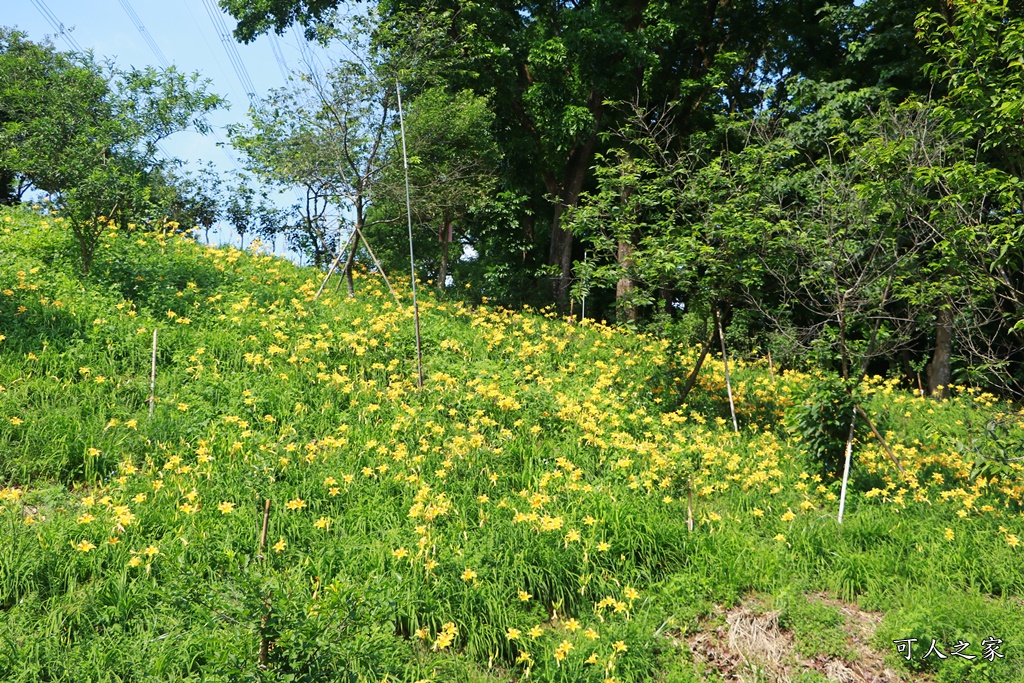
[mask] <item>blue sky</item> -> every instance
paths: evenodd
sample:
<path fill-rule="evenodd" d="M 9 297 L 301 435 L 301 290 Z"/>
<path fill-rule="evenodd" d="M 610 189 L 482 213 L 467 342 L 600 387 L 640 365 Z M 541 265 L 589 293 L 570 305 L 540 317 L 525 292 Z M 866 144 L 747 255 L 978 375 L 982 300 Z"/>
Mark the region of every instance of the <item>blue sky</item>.
<path fill-rule="evenodd" d="M 63 25 L 75 42 L 84 49 L 92 49 L 98 59 L 109 58 L 122 67 L 161 66 L 160 60 L 138 29 L 126 6 L 133 12 L 166 60 L 187 74 L 196 71 L 212 81 L 211 89 L 230 101 L 230 109 L 217 111 L 209 117 L 223 142 L 227 140 L 226 125 L 245 122 L 249 102 L 240 79 L 234 69 L 208 10 L 216 9 L 230 33 L 236 21 L 216 7 L 216 0 L 23 0 L 2 0 L 3 10 L 0 24 L 16 27 L 38 42 L 48 35 L 59 50 L 74 49 L 56 31 L 40 8 L 45 8 Z M 275 58 L 272 37 L 262 36 L 253 43 L 244 45 L 231 39 L 259 97 L 286 84 L 281 66 Z M 197 168 L 209 161 L 226 173 L 236 168 L 228 149 L 219 148 L 213 135 L 202 136 L 192 132 L 181 132 L 165 140 L 161 145 L 168 153 L 184 160 L 189 168 Z M 298 68 L 303 58 L 303 51 L 313 49 L 294 28 L 276 39 L 282 57 L 288 68 Z"/>

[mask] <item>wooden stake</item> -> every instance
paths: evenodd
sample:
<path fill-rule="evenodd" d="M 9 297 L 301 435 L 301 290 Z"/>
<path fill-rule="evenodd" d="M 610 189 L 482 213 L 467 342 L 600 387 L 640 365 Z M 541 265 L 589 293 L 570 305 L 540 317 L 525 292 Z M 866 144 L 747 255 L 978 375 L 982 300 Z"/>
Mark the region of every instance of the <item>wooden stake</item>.
<path fill-rule="evenodd" d="M 268 529 L 269 515 L 271 503 L 270 499 L 266 499 L 265 501 L 263 521 L 258 554 L 257 559 L 262 561 Z"/>
<path fill-rule="evenodd" d="M 158 333 L 157 329 L 154 329 L 153 334 L 151 370 L 150 394 L 149 399 L 149 419 L 153 417 L 155 406 L 155 384 L 157 344 L 157 337 Z"/>
<path fill-rule="evenodd" d="M 264 603 L 266 611 L 261 618 L 260 631 L 260 644 L 258 654 L 258 667 L 261 669 L 266 669 L 270 646 L 270 640 L 266 633 L 266 627 L 272 607 L 269 601 L 269 593 L 265 598 Z"/>
<path fill-rule="evenodd" d="M 857 409 L 855 405 L 852 411 L 851 419 L 846 447 L 844 471 L 843 475 L 838 516 L 838 524 L 842 524 L 844 514 L 847 489 L 852 456 L 852 443 L 854 436 L 856 417 L 857 419 Z"/>
<path fill-rule="evenodd" d="M 771 354 L 771 350 L 768 350 L 768 361 L 771 381 L 772 379 L 773 383 L 775 379 Z"/>
<path fill-rule="evenodd" d="M 723 331 L 721 320 L 716 307 L 713 310 L 719 334 L 723 356 L 723 361 L 732 420 L 734 428 L 734 432 L 738 433 L 738 425 L 733 396 L 731 389 L 731 382 Z"/>
<path fill-rule="evenodd" d="M 417 296 L 412 228 L 411 205 L 405 131 L 399 81 L 396 77 L 396 91 L 402 139 L 403 159 L 405 174 L 405 184 L 407 204 L 408 230 L 410 253 L 411 278 L 414 310 L 415 332 L 418 374 L 418 387 L 423 388 L 423 373 L 419 313 Z"/>
<path fill-rule="evenodd" d="M 266 628 L 272 608 L 270 601 L 270 594 L 268 593 L 264 599 L 265 611 L 261 618 L 260 633 L 260 642 L 258 654 L 258 665 L 261 670 L 267 668 L 267 663 L 271 642 L 266 632 Z M 265 502 L 263 519 L 258 556 L 257 560 L 262 562 L 268 528 L 269 515 L 271 502 L 269 498 Z"/>

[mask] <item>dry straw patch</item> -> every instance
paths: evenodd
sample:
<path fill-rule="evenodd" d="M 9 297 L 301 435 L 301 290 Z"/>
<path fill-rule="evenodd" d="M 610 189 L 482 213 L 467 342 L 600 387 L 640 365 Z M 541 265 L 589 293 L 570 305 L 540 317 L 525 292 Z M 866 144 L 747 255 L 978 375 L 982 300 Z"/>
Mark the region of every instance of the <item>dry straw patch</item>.
<path fill-rule="evenodd" d="M 716 608 L 715 613 L 703 623 L 703 628 L 686 638 L 695 662 L 708 673 L 714 673 L 727 683 L 791 683 L 803 673 L 815 671 L 832 683 L 901 683 L 907 679 L 886 665 L 883 655 L 873 649 L 870 644 L 882 617 L 820 594 L 808 598 L 838 609 L 845 618 L 844 628 L 851 657 L 843 659 L 824 656 L 810 658 L 796 653 L 793 633 L 780 625 L 780 610 L 767 610 L 757 598 L 750 598 L 730 609 Z"/>

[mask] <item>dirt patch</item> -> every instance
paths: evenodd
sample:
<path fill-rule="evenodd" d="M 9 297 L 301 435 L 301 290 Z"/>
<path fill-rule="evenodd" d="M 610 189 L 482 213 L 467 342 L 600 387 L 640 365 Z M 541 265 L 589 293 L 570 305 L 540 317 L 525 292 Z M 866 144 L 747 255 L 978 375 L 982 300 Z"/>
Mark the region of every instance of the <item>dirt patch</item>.
<path fill-rule="evenodd" d="M 726 610 L 719 608 L 703 623 L 701 628 L 685 638 L 695 661 L 709 673 L 714 672 L 726 683 L 790 683 L 794 681 L 822 679 L 834 683 L 899 683 L 909 680 L 888 666 L 882 654 L 869 645 L 882 618 L 881 614 L 868 612 L 821 594 L 807 596 L 809 600 L 819 602 L 838 610 L 845 617 L 843 626 L 850 655 L 843 658 L 826 656 L 804 657 L 796 651 L 793 633 L 779 625 L 780 612 L 766 609 L 764 604 L 756 598 L 748 599 L 738 606 Z"/>

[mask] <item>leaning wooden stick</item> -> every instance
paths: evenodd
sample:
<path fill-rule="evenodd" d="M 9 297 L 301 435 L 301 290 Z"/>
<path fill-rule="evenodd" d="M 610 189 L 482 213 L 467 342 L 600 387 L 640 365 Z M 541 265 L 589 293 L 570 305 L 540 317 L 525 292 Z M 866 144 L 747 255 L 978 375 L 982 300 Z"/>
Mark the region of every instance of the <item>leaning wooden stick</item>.
<path fill-rule="evenodd" d="M 861 405 L 856 404 L 856 410 L 864 420 L 876 438 L 884 448 L 888 456 L 900 472 L 902 476 L 906 472 L 893 451 Z"/>
<path fill-rule="evenodd" d="M 385 283 L 397 304 L 401 307 L 401 303 L 398 298 L 383 268 L 376 257 L 368 241 L 358 228 L 356 230 L 375 266 L 380 273 Z"/>
<path fill-rule="evenodd" d="M 258 554 L 257 559 L 262 561 L 268 529 L 269 515 L 271 502 L 269 498 L 265 500 L 263 521 Z"/>
<path fill-rule="evenodd" d="M 158 331 L 154 328 L 153 335 L 151 369 L 150 395 L 149 398 L 149 418 L 153 417 L 155 406 L 155 385 L 157 342 Z"/>
<path fill-rule="evenodd" d="M 353 231 L 346 245 L 345 249 L 340 250 L 337 256 L 331 265 L 313 300 L 314 302 L 318 299 L 331 276 L 337 268 L 340 262 L 342 256 L 347 250 L 357 236 L 355 231 Z"/>
<path fill-rule="evenodd" d="M 314 302 L 318 299 L 322 292 L 325 286 L 329 279 L 336 269 L 340 260 L 340 256 L 332 262 L 332 263 L 314 298 Z"/>
<path fill-rule="evenodd" d="M 269 652 L 271 645 L 271 640 L 267 632 L 267 625 L 272 607 L 270 600 L 270 593 L 267 593 L 264 599 L 265 612 L 261 618 L 260 629 L 260 642 L 258 654 L 258 666 L 262 669 L 266 669 Z M 271 502 L 269 498 L 265 500 L 262 528 L 258 555 L 257 560 L 262 562 L 268 528 L 269 515 Z"/>

